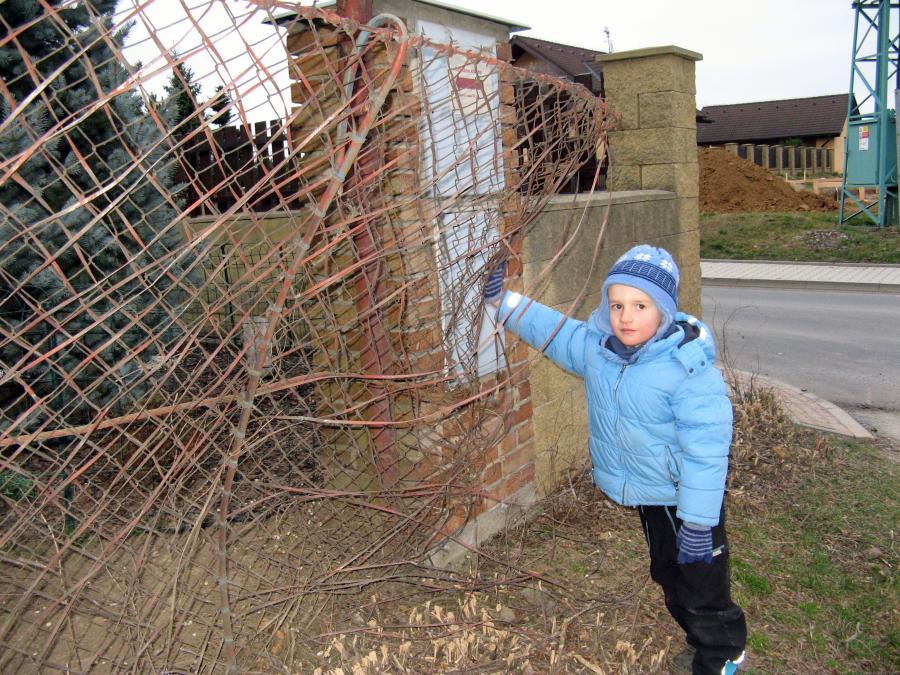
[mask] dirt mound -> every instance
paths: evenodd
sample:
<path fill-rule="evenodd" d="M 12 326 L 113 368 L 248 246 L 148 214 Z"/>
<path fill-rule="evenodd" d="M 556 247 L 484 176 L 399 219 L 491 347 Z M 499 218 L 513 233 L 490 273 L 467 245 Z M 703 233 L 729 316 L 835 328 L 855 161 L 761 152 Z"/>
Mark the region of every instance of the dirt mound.
<path fill-rule="evenodd" d="M 699 190 L 700 211 L 708 213 L 755 212 L 829 211 L 838 208 L 837 200 L 805 191 L 797 191 L 779 177 L 765 169 L 722 149 L 699 148 L 698 152 L 700 169 Z"/>

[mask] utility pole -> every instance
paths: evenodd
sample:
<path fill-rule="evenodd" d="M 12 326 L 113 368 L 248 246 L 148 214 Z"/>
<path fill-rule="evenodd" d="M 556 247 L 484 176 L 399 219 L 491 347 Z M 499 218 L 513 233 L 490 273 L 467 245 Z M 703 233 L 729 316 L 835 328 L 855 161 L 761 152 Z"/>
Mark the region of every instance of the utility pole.
<path fill-rule="evenodd" d="M 879 227 L 888 227 L 898 223 L 898 189 L 896 120 L 897 86 L 889 88 L 890 80 L 898 75 L 898 34 L 891 27 L 891 15 L 900 5 L 888 0 L 854 2 L 854 34 L 844 171 L 840 210 L 841 224 L 862 212 Z M 867 203 L 853 188 L 877 187 L 877 198 Z M 848 201 L 859 208 L 848 215 L 845 208 Z M 895 109 L 890 108 L 888 103 L 894 103 Z"/>

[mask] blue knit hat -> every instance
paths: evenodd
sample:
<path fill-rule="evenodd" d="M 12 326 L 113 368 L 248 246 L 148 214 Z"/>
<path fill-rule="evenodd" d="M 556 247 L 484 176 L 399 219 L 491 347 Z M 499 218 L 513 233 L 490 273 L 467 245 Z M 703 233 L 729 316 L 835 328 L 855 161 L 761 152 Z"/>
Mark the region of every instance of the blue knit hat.
<path fill-rule="evenodd" d="M 638 245 L 628 251 L 618 259 L 609 272 L 603 286 L 601 306 L 594 313 L 596 323 L 603 333 L 612 333 L 609 321 L 608 289 L 610 285 L 619 284 L 630 286 L 641 290 L 649 296 L 663 316 L 663 320 L 656 337 L 663 335 L 673 320 L 677 311 L 678 299 L 679 271 L 674 259 L 666 250 L 648 245 Z"/>

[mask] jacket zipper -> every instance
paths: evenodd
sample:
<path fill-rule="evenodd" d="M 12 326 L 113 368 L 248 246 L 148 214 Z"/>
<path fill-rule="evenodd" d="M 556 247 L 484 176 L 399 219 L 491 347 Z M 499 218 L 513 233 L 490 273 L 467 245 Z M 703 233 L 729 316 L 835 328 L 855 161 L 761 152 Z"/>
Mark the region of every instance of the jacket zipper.
<path fill-rule="evenodd" d="M 622 492 L 620 498 L 621 503 L 625 504 L 626 480 L 624 462 L 622 458 L 621 451 L 624 446 L 623 440 L 621 436 L 619 423 L 620 415 L 620 407 L 618 394 L 619 386 L 623 378 L 625 371 L 629 364 L 625 362 L 621 367 L 614 388 L 614 395 L 616 415 L 615 429 L 620 448 L 620 453 L 619 462 L 623 469 L 623 477 Z"/>
<path fill-rule="evenodd" d="M 673 469 L 672 463 L 674 460 L 670 444 L 665 444 L 666 456 L 666 462 L 670 477 L 676 491 L 677 493 L 679 485 L 679 482 L 676 478 L 675 472 Z"/>

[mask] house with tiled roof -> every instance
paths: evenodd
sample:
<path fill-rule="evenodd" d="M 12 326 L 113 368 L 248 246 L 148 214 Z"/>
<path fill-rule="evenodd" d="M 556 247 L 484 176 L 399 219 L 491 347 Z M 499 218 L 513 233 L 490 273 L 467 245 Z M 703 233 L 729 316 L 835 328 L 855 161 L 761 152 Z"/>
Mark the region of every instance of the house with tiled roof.
<path fill-rule="evenodd" d="M 602 77 L 599 65 L 595 58 L 605 52 L 562 44 L 525 36 L 515 36 L 510 39 L 513 64 L 537 72 L 574 81 L 583 85 L 599 96 L 602 90 Z"/>
<path fill-rule="evenodd" d="M 850 101 L 850 94 L 835 94 L 823 96 L 722 105 L 705 106 L 700 112 L 697 128 L 697 138 L 699 146 L 715 146 L 728 144 L 783 145 L 795 145 L 833 150 L 834 170 L 839 173 L 843 172 L 844 146 L 847 130 L 847 119 Z"/>
<path fill-rule="evenodd" d="M 517 35 L 510 38 L 511 63 L 519 67 L 535 72 L 572 81 L 582 85 L 598 96 L 603 96 L 603 83 L 600 65 L 595 59 L 605 52 L 527 37 Z M 591 188 L 597 168 L 595 158 L 590 158 L 582 167 L 564 191 L 583 191 Z M 606 180 L 606 166 L 601 169 L 599 188 L 605 190 Z"/>

